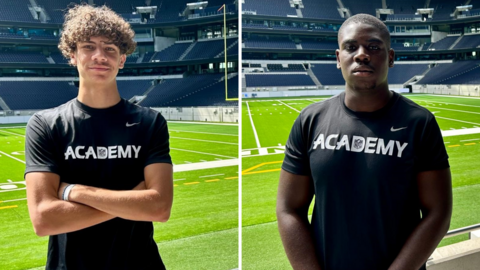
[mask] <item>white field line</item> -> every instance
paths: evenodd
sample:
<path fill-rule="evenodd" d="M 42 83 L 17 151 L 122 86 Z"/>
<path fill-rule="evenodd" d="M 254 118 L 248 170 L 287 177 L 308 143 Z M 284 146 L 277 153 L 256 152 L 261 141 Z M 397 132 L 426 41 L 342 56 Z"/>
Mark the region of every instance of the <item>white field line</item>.
<path fill-rule="evenodd" d="M 3 203 L 8 202 L 19 201 L 28 199 L 26 198 L 22 198 L 20 199 L 14 199 L 10 200 L 0 201 Z"/>
<path fill-rule="evenodd" d="M 202 162 L 187 164 L 174 165 L 173 170 L 175 172 L 191 171 L 195 170 L 206 169 L 217 168 L 221 167 L 234 166 L 238 166 L 239 162 L 238 158 L 235 159 L 223 160 L 218 161 Z"/>
<path fill-rule="evenodd" d="M 465 123 L 477 125 L 480 125 L 480 123 L 477 123 L 465 121 L 454 119 L 444 117 L 436 116 L 434 117 L 437 118 L 444 119 L 448 120 L 460 122 Z"/>
<path fill-rule="evenodd" d="M 416 101 L 420 101 L 428 103 L 439 103 L 453 105 L 461 106 L 472 107 L 479 107 L 480 109 L 480 106 L 474 105 L 461 104 L 455 103 L 450 103 L 441 101 L 437 101 L 423 100 L 421 99 Z"/>
<path fill-rule="evenodd" d="M 449 130 L 443 131 L 441 132 L 443 137 L 456 136 L 460 135 L 479 134 L 480 132 L 480 128 L 469 128 L 471 129 L 467 129 Z"/>
<path fill-rule="evenodd" d="M 189 140 L 198 141 L 207 142 L 223 144 L 235 145 L 239 145 L 237 143 L 233 143 L 217 141 L 204 140 L 200 139 L 196 139 L 180 137 L 169 137 L 171 138 L 180 139 Z"/>
<path fill-rule="evenodd" d="M 424 106 L 430 108 L 434 108 L 442 110 L 446 110 L 460 112 L 465 113 L 476 114 L 480 114 L 480 112 L 463 111 L 461 110 L 450 109 L 439 107 L 435 107 L 427 105 L 428 106 Z"/>
<path fill-rule="evenodd" d="M 16 136 L 20 136 L 25 137 L 25 135 L 23 135 L 11 132 L 2 130 L 0 130 L 0 132 L 8 133 Z"/>
<path fill-rule="evenodd" d="M 256 143 L 257 147 L 257 148 L 261 148 L 261 147 L 258 136 L 254 123 L 252 117 L 250 108 L 248 102 L 246 102 L 247 108 L 247 112 L 249 116 L 251 124 L 253 130 Z"/>
<path fill-rule="evenodd" d="M 192 122 L 178 121 L 168 120 L 167 123 L 174 123 L 191 124 L 195 124 L 210 125 L 214 125 L 231 126 L 238 126 L 238 124 L 230 123 L 219 123 L 201 122 Z"/>
<path fill-rule="evenodd" d="M 453 98 L 458 98 L 473 99 L 480 99 L 480 97 L 474 97 L 458 96 L 442 95 L 437 95 L 427 94 L 427 96 L 439 96 Z"/>
<path fill-rule="evenodd" d="M 225 175 L 223 174 L 215 174 L 213 175 L 209 175 L 199 176 L 199 178 L 205 178 L 209 177 L 218 176 Z"/>
<path fill-rule="evenodd" d="M 292 109 L 300 113 L 300 111 L 283 102 L 279 100 L 276 101 L 279 102 Z"/>
<path fill-rule="evenodd" d="M 27 128 L 24 126 L 9 126 L 7 127 L 0 127 L 0 129 L 5 129 L 20 128 Z"/>
<path fill-rule="evenodd" d="M 0 153 L 6 156 L 16 160 L 24 164 L 26 164 L 26 162 L 15 157 L 9 155 L 1 151 L 0 152 Z"/>
<path fill-rule="evenodd" d="M 480 140 L 480 138 L 478 138 L 474 139 L 462 140 L 459 141 L 462 142 L 471 141 L 475 141 Z"/>
<path fill-rule="evenodd" d="M 209 153 L 196 151 L 190 150 L 181 149 L 175 148 L 169 148 L 172 150 L 176 150 L 180 151 L 196 153 L 208 155 L 223 157 L 227 158 L 236 159 L 237 157 L 228 156 L 216 154 Z M 203 164 L 204 164 L 204 162 L 200 163 Z"/>
<path fill-rule="evenodd" d="M 230 134 L 218 133 L 202 132 L 191 131 L 177 130 L 169 130 L 169 133 L 176 132 L 194 133 L 205 134 L 215 135 L 230 136 L 238 136 L 238 134 Z"/>
<path fill-rule="evenodd" d="M 277 100 L 273 100 L 267 99 L 269 100 L 242 100 L 242 102 L 270 102 L 279 101 Z M 300 99 L 285 99 L 285 101 L 289 101 L 294 100 L 296 101 L 307 100 L 304 98 Z M 314 99 L 324 100 L 330 98 L 330 95 L 329 97 L 323 98 L 316 98 Z"/>

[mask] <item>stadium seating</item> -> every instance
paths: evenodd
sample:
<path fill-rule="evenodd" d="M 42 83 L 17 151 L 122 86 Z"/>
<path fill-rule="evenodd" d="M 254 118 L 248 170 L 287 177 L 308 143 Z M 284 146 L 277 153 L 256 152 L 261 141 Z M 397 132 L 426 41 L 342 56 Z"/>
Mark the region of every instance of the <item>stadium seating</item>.
<path fill-rule="evenodd" d="M 312 64 L 311 67 L 312 72 L 313 72 L 322 85 L 344 85 L 345 83 L 344 79 L 343 79 L 341 71 L 337 69 L 336 64 Z"/>
<path fill-rule="evenodd" d="M 337 1 L 333 0 L 325 0 L 321 1 L 315 0 L 303 0 L 304 7 L 301 11 L 304 18 L 311 18 L 330 19 L 343 20 L 339 13 L 337 9 L 338 5 Z"/>
<path fill-rule="evenodd" d="M 425 2 L 414 0 L 404 0 L 400 1 L 396 0 L 386 0 L 388 10 L 389 9 L 393 9 L 395 14 L 395 15 L 400 14 L 412 14 L 412 15 L 416 13 L 418 8 L 424 8 L 424 6 Z M 399 19 L 402 17 L 398 17 Z"/>
<path fill-rule="evenodd" d="M 288 15 L 292 15 L 296 16 L 297 14 L 295 9 L 291 7 L 288 0 L 274 0 L 276 1 L 268 0 L 245 0 L 242 6 L 243 12 L 250 12 L 248 11 L 256 12 L 257 15 L 263 15 L 276 16 L 287 17 Z"/>
<path fill-rule="evenodd" d="M 267 67 L 270 72 L 305 72 L 303 65 L 299 64 L 288 64 L 288 66 L 284 68 L 282 64 L 267 64 Z"/>
<path fill-rule="evenodd" d="M 417 46 L 415 46 L 405 47 L 403 43 L 392 43 L 390 47 L 396 51 L 418 51 L 419 47 Z"/>
<path fill-rule="evenodd" d="M 208 40 L 198 41 L 188 54 L 184 58 L 184 60 L 208 59 L 213 58 L 218 55 L 224 51 L 224 39 L 217 39 L 210 41 Z M 227 38 L 227 47 L 228 47 L 238 40 L 236 38 Z"/>
<path fill-rule="evenodd" d="M 50 108 L 58 106 L 76 97 L 78 91 L 76 87 L 64 81 L 0 81 L 0 96 L 12 110 L 37 110 Z"/>
<path fill-rule="evenodd" d="M 448 36 L 432 44 L 429 48 L 429 50 L 433 50 L 431 49 L 438 50 L 448 50 L 450 46 L 452 46 L 454 42 L 458 39 L 458 36 Z"/>
<path fill-rule="evenodd" d="M 362 13 L 369 14 L 375 16 L 376 16 L 376 9 L 382 8 L 382 0 L 359 1 L 357 0 L 342 0 L 343 3 L 345 7 L 350 9 L 349 10 L 353 13 L 351 14 L 357 14 Z"/>
<path fill-rule="evenodd" d="M 158 107 L 165 106 L 169 103 L 189 94 L 193 91 L 198 90 L 211 85 L 216 84 L 223 74 L 206 74 L 204 75 L 195 75 L 184 78 L 178 79 L 171 79 L 165 80 L 161 83 L 155 86 L 152 91 L 148 93 L 147 97 L 141 102 L 141 105 L 147 107 Z"/>
<path fill-rule="evenodd" d="M 309 75 L 295 74 L 284 74 L 280 75 L 268 74 L 245 74 L 246 82 L 246 87 L 269 87 L 292 86 L 316 86 Z"/>
<path fill-rule="evenodd" d="M 389 69 L 388 76 L 388 80 L 389 84 L 402 84 L 406 82 L 416 75 L 421 75 L 428 69 L 428 65 L 424 64 L 397 64 L 395 65 Z"/>
<path fill-rule="evenodd" d="M 429 4 L 429 8 L 434 8 L 433 21 L 438 21 L 449 20 L 453 18 L 449 15 L 454 12 L 456 6 L 459 6 L 463 4 L 463 1 L 440 0 L 439 0 L 431 0 Z"/>
<path fill-rule="evenodd" d="M 480 44 L 480 35 L 478 34 L 474 34 L 476 35 L 464 35 L 459 42 L 455 45 L 453 49 L 460 49 L 473 48 L 477 48 Z"/>
<path fill-rule="evenodd" d="M 54 60 L 55 63 L 60 64 L 68 64 L 68 60 L 64 58 L 62 54 L 60 53 L 53 53 L 49 56 Z"/>
<path fill-rule="evenodd" d="M 459 80 L 454 77 L 458 77 L 463 74 L 468 74 L 460 77 L 467 81 L 474 81 L 478 76 L 478 65 L 480 65 L 480 60 L 475 61 L 460 61 L 453 63 L 442 63 L 429 70 L 427 74 L 416 84 L 447 84 L 447 82 L 454 82 Z M 473 72 L 469 72 L 473 70 Z"/>
<path fill-rule="evenodd" d="M 335 50 L 339 48 L 338 46 L 338 42 L 334 41 L 307 41 L 305 40 L 301 42 L 301 44 L 303 49 L 323 50 Z"/>
<path fill-rule="evenodd" d="M 84 1 L 76 0 L 36 0 L 37 4 L 45 9 L 50 18 L 51 19 L 47 22 L 54 23 L 63 23 L 64 19 L 64 14 L 67 9 L 71 3 L 79 4 L 80 3 Z"/>
<path fill-rule="evenodd" d="M 120 96 L 128 100 L 134 96 L 142 95 L 150 88 L 152 84 L 152 80 L 117 80 L 117 87 L 119 91 Z"/>
<path fill-rule="evenodd" d="M 49 63 L 45 56 L 42 53 L 38 52 L 0 52 L 0 62 L 5 63 Z"/>
<path fill-rule="evenodd" d="M 245 46 L 248 48 L 268 48 L 289 49 L 296 49 L 296 46 L 294 42 L 287 38 L 272 38 L 268 39 L 263 37 L 250 37 L 249 39 L 245 40 Z"/>

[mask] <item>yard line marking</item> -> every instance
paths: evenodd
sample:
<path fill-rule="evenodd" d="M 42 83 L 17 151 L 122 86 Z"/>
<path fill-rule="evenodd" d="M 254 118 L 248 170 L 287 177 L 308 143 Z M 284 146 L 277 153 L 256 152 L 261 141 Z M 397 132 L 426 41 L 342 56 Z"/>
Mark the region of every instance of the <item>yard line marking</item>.
<path fill-rule="evenodd" d="M 189 152 L 203 154 L 207 155 L 218 156 L 223 157 L 230 158 L 234 159 L 238 157 L 236 157 L 228 156 L 216 154 L 201 152 L 197 151 L 189 150 L 174 148 L 170 148 L 171 150 L 175 150 Z M 187 161 L 184 162 L 187 163 Z"/>
<path fill-rule="evenodd" d="M 175 179 L 172 181 L 177 181 L 186 180 L 186 178 L 182 178 L 184 179 Z"/>
<path fill-rule="evenodd" d="M 253 120 L 251 115 L 251 111 L 249 105 L 248 101 L 247 103 L 246 101 L 247 108 L 247 112 L 249 116 L 251 124 L 253 130 L 256 143 L 258 148 L 262 148 L 261 147 L 258 136 Z"/>
<path fill-rule="evenodd" d="M 17 205 L 14 205 L 10 206 L 0 207 L 0 211 L 2 209 L 14 208 L 19 207 Z"/>
<path fill-rule="evenodd" d="M 184 185 L 189 185 L 198 184 L 201 182 L 187 182 L 189 183 L 184 183 Z"/>
<path fill-rule="evenodd" d="M 205 180 L 205 182 L 216 182 L 221 180 L 219 179 L 214 179 L 210 180 Z"/>
<path fill-rule="evenodd" d="M 0 130 L 0 132 L 2 132 L 12 134 L 16 136 L 20 136 L 25 137 L 25 135 L 23 135 L 16 133 L 11 132 L 2 130 Z"/>
<path fill-rule="evenodd" d="M 476 112 L 466 111 L 451 109 L 442 108 L 430 106 L 426 106 L 430 108 L 435 108 L 443 110 L 446 110 L 460 112 L 467 113 L 476 114 L 480 114 L 480 112 Z"/>
<path fill-rule="evenodd" d="M 207 134 L 215 135 L 230 136 L 238 136 L 238 134 L 230 134 L 218 133 L 202 132 L 190 131 L 178 130 L 174 130 L 170 129 L 169 132 L 170 133 L 171 131 L 178 132 L 194 133 Z"/>
<path fill-rule="evenodd" d="M 213 174 L 215 175 L 211 175 L 199 176 L 199 178 L 203 178 L 215 176 L 225 175 L 223 174 Z"/>
<path fill-rule="evenodd" d="M 9 155 L 1 151 L 0 150 L 0 154 L 1 152 L 2 154 L 18 161 L 25 164 L 27 162 L 24 161 Z"/>
<path fill-rule="evenodd" d="M 282 103 L 286 106 L 300 113 L 300 111 L 283 102 L 279 100 L 276 100 L 281 103 Z"/>
<path fill-rule="evenodd" d="M 474 107 L 479 107 L 480 109 L 480 106 L 476 105 L 470 105 L 464 104 L 452 103 L 442 102 L 442 104 L 458 105 L 459 106 Z M 422 101 L 424 100 L 420 100 L 418 101 Z"/>
<path fill-rule="evenodd" d="M 8 202 L 19 201 L 23 200 L 27 200 L 27 198 L 23 198 L 19 199 L 14 199 L 10 200 L 0 201 L 3 203 Z"/>
<path fill-rule="evenodd" d="M 469 141 L 480 140 L 479 138 L 477 138 L 475 139 L 461 140 L 459 141 L 462 142 Z"/>
<path fill-rule="evenodd" d="M 440 96 L 452 98 L 459 98 L 474 99 L 480 99 L 480 98 L 474 97 L 470 97 L 458 96 L 442 95 L 437 95 L 427 94 L 425 95 L 432 96 Z M 444 103 L 446 102 L 441 102 Z"/>
<path fill-rule="evenodd" d="M 218 161 L 200 162 L 196 163 L 188 164 L 175 165 L 173 169 L 175 173 L 176 172 L 180 172 L 196 170 L 208 169 L 215 168 L 231 166 L 238 166 L 239 162 L 238 158 L 234 159 L 229 159 Z"/>
<path fill-rule="evenodd" d="M 208 123 L 202 122 L 191 122 L 179 121 L 169 120 L 168 123 L 175 123 L 188 124 L 192 124 L 209 125 L 215 125 L 232 126 L 238 126 L 238 124 L 226 123 L 214 123 L 206 122 Z"/>
<path fill-rule="evenodd" d="M 217 141 L 204 140 L 200 139 L 185 138 L 181 137 L 169 137 L 172 138 L 178 139 L 191 140 L 196 141 L 209 142 L 222 144 L 237 145 L 239 144 L 237 143 L 233 143 Z"/>
<path fill-rule="evenodd" d="M 445 119 L 459 122 L 471 124 L 478 125 L 480 125 L 479 123 L 476 123 L 465 121 L 454 119 L 444 117 L 436 116 L 434 117 L 438 118 Z"/>

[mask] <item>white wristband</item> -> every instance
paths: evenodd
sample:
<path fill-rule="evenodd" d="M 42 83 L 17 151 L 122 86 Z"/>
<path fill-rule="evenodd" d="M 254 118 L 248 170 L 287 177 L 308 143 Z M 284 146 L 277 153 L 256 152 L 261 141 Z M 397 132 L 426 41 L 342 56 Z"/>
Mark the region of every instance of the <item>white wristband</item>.
<path fill-rule="evenodd" d="M 71 184 L 69 185 L 65 188 L 63 194 L 63 198 L 61 198 L 65 201 L 69 201 L 69 195 L 71 191 L 75 185 L 76 184 Z"/>

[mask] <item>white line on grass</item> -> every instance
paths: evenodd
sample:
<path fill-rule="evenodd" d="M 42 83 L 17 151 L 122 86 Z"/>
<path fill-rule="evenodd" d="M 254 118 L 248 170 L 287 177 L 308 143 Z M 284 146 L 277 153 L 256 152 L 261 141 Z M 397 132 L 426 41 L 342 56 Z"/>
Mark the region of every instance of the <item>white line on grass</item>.
<path fill-rule="evenodd" d="M 462 142 L 469 141 L 473 141 L 480 140 L 479 138 L 474 139 L 462 140 L 459 141 Z"/>
<path fill-rule="evenodd" d="M 0 132 L 2 132 L 12 134 L 16 136 L 20 136 L 25 137 L 25 135 L 23 135 L 11 132 L 2 130 L 0 130 Z"/>
<path fill-rule="evenodd" d="M 177 130 L 169 130 L 170 134 L 172 131 L 175 132 L 180 132 L 193 133 L 208 134 L 215 135 L 232 136 L 238 136 L 238 134 L 231 134 L 217 133 L 203 132 L 191 131 Z"/>
<path fill-rule="evenodd" d="M 10 200 L 0 201 L 3 203 L 8 202 L 19 201 L 28 199 L 26 198 L 22 198 L 20 199 L 14 199 Z"/>
<path fill-rule="evenodd" d="M 476 112 L 466 111 L 451 109 L 436 107 L 431 106 L 427 106 L 425 107 L 434 108 L 440 109 L 442 110 L 446 110 L 460 112 L 465 113 L 476 114 L 480 114 L 480 112 Z"/>
<path fill-rule="evenodd" d="M 470 97 L 458 96 L 442 95 L 438 95 L 434 94 L 436 95 L 427 94 L 427 96 L 439 96 L 453 98 L 458 98 L 473 99 L 480 99 L 480 97 L 476 98 L 478 97 Z"/>
<path fill-rule="evenodd" d="M 239 145 L 236 143 L 222 142 L 218 141 L 214 141 L 206 140 L 196 139 L 180 137 L 169 137 L 171 138 L 180 139 L 189 140 L 198 141 L 207 142 L 223 144 L 235 145 Z"/>
<path fill-rule="evenodd" d="M 215 125 L 232 126 L 238 126 L 238 124 L 230 123 L 220 123 L 202 122 L 193 122 L 177 121 L 173 121 L 169 120 L 168 123 L 174 123 L 191 124 L 196 124 L 211 125 Z"/>
<path fill-rule="evenodd" d="M 288 107 L 300 113 L 300 111 L 283 102 L 279 100 L 276 100 L 281 103 L 282 103 Z"/>
<path fill-rule="evenodd" d="M 27 128 L 24 126 L 9 126 L 7 127 L 0 127 L 0 129 L 5 129 L 20 128 Z"/>
<path fill-rule="evenodd" d="M 249 116 L 251 124 L 253 130 L 256 143 L 258 148 L 262 148 L 261 147 L 258 136 L 253 120 L 251 114 L 251 112 L 248 102 L 246 102 L 247 108 L 247 112 Z"/>
<path fill-rule="evenodd" d="M 480 125 L 479 123 L 476 123 L 465 121 L 454 119 L 444 117 L 436 116 L 435 117 L 435 118 L 439 118 L 448 120 L 460 122 L 465 123 L 477 125 Z"/>
<path fill-rule="evenodd" d="M 227 159 L 229 160 L 214 161 L 206 162 L 202 162 L 189 164 L 185 164 L 175 165 L 173 169 L 174 172 L 179 172 L 196 170 L 207 169 L 223 167 L 232 166 L 238 166 L 239 162 L 239 159 Z"/>
<path fill-rule="evenodd" d="M 199 178 L 203 178 L 215 176 L 220 176 L 225 174 L 215 174 L 213 175 L 209 175 L 199 176 Z"/>
<path fill-rule="evenodd" d="M 474 105 L 461 104 L 455 103 L 449 103 L 445 102 L 441 101 L 443 102 L 435 102 L 438 103 L 453 105 L 463 106 L 472 107 L 480 107 L 480 106 Z M 419 101 L 426 102 L 430 102 L 430 101 L 419 99 L 421 100 L 416 100 Z"/>
<path fill-rule="evenodd" d="M 218 156 L 223 157 L 230 158 L 234 159 L 238 157 L 236 157 L 228 156 L 216 154 L 201 152 L 197 151 L 189 150 L 174 148 L 170 148 L 171 150 L 175 150 L 189 152 L 203 154 L 207 155 Z"/>
<path fill-rule="evenodd" d="M 6 156 L 16 160 L 24 164 L 25 164 L 25 161 L 19 159 L 9 155 L 1 151 L 0 152 L 0 153 L 4 154 Z"/>
<path fill-rule="evenodd" d="M 451 130 L 441 131 L 443 137 L 456 136 L 460 135 L 479 134 L 480 132 L 480 128 L 471 128 L 467 129 Z"/>

